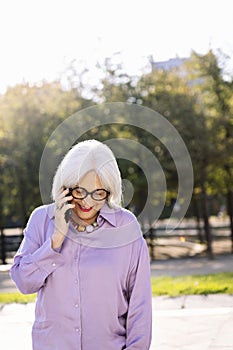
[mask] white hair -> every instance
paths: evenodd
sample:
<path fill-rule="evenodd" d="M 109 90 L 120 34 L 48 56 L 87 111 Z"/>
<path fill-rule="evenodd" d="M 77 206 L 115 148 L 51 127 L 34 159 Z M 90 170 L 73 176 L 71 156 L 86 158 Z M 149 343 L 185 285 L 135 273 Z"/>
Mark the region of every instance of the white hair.
<path fill-rule="evenodd" d="M 110 192 L 110 194 L 107 200 L 110 207 L 117 208 L 121 206 L 122 194 L 122 188 L 121 175 L 114 154 L 108 146 L 94 139 L 80 142 L 71 148 L 65 156 L 58 167 L 53 180 L 52 191 L 52 198 L 55 200 L 63 187 L 70 188 L 77 186 L 82 177 L 90 171 L 94 171 L 99 177 L 104 189 Z"/>

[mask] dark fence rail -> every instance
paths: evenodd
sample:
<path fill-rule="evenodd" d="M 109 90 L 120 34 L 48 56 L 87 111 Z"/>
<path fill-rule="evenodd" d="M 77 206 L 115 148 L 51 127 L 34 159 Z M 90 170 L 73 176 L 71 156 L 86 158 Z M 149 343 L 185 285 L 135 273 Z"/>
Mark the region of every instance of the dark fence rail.
<path fill-rule="evenodd" d="M 20 245 L 23 238 L 23 235 L 21 227 L 17 229 L 18 233 L 17 234 L 5 233 L 7 231 L 8 233 L 12 229 L 14 230 L 15 228 L 9 228 L 5 229 L 1 228 L 0 231 L 1 232 L 0 237 L 0 257 L 2 265 L 7 263 L 7 258 L 12 258 L 17 251 Z"/>
<path fill-rule="evenodd" d="M 204 234 L 204 228 L 202 227 L 199 228 L 191 226 L 181 227 L 177 227 L 173 229 L 172 227 L 161 226 L 156 228 L 144 229 L 145 235 L 149 235 L 151 234 L 155 236 L 156 237 L 171 237 L 183 235 L 189 236 L 193 236 L 197 237 L 201 234 L 205 235 Z M 230 234 L 230 228 L 227 224 L 223 226 L 212 226 L 211 229 L 212 233 L 215 237 L 220 236 L 229 236 Z"/>
<path fill-rule="evenodd" d="M 144 229 L 143 234 L 148 246 L 150 255 L 152 261 L 161 258 L 161 256 L 166 257 L 178 256 L 178 250 L 180 256 L 195 256 L 201 254 L 206 251 L 206 239 L 204 230 L 203 226 L 198 227 L 194 226 L 186 225 L 188 226 L 179 226 L 174 228 L 165 226 L 159 226 L 155 228 Z M 221 225 L 217 226 L 211 226 L 212 238 L 212 243 L 217 242 L 229 241 L 229 248 L 231 243 L 231 234 L 229 225 Z"/>
<path fill-rule="evenodd" d="M 204 241 L 204 231 L 202 226 L 198 231 L 197 227 L 185 226 L 187 227 L 177 227 L 173 230 L 170 229 L 164 226 L 161 226 L 155 229 L 151 228 L 148 230 L 143 230 L 143 234 L 147 242 L 150 252 L 152 260 L 155 260 L 154 250 L 158 244 L 157 238 L 170 238 L 175 237 L 179 238 L 184 236 L 188 239 L 194 238 L 200 241 L 203 239 Z M 0 228 L 0 263 L 5 264 L 7 263 L 7 259 L 13 257 L 17 251 L 23 238 L 23 232 L 22 228 L 18 228 L 12 227 L 13 228 L 6 227 L 8 228 Z M 230 238 L 230 229 L 228 225 L 224 226 L 212 227 L 213 238 Z"/>

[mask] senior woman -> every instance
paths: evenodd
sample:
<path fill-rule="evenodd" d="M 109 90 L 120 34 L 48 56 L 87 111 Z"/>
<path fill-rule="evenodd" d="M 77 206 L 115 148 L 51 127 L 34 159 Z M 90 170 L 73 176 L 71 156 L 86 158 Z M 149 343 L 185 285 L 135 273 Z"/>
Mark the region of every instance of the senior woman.
<path fill-rule="evenodd" d="M 33 350 L 42 350 L 149 350 L 151 341 L 151 328 L 152 322 L 150 272 L 150 261 L 147 247 L 136 218 L 131 212 L 121 207 L 121 175 L 115 158 L 109 147 L 96 140 L 87 140 L 77 144 L 68 152 L 61 162 L 54 177 L 52 192 L 54 203 L 36 208 L 32 213 L 24 232 L 24 239 L 14 259 L 14 263 L 11 269 L 11 276 L 19 289 L 23 294 L 37 293 L 35 319 L 32 330 Z"/>

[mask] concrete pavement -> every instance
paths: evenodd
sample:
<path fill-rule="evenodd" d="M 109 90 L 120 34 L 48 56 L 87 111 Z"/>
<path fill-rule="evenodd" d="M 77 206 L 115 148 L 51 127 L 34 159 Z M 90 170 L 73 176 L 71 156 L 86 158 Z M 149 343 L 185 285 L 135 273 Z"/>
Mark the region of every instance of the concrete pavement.
<path fill-rule="evenodd" d="M 153 336 L 151 350 L 226 350 L 233 349 L 233 295 L 218 294 L 220 295 L 196 296 L 186 296 L 174 298 L 163 296 L 153 298 Z M 1 349 L 6 350 L 12 350 L 16 348 L 19 350 L 31 350 L 31 328 L 34 317 L 34 303 L 24 305 L 20 304 L 13 304 L 2 306 L 0 312 L 0 332 L 1 336 L 0 341 Z M 212 262 L 205 258 L 177 259 L 171 259 L 164 261 L 156 261 L 151 264 L 151 268 L 152 276 L 192 274 L 202 274 L 226 271 L 233 271 L 233 259 L 231 255 L 219 256 Z M 13 283 L 10 281 L 8 271 L 10 267 L 0 267 L 0 291 L 15 291 L 16 289 Z"/>
<path fill-rule="evenodd" d="M 226 350 L 233 349 L 233 296 L 227 295 L 210 295 L 208 296 L 190 296 L 175 298 L 158 297 L 153 299 L 153 313 L 154 317 L 153 334 L 153 338 L 151 350 L 173 350 L 177 349 L 182 350 Z"/>
<path fill-rule="evenodd" d="M 233 296 L 225 295 L 211 295 L 207 296 L 190 296 L 175 298 L 159 297 L 153 298 L 153 335 L 152 344 L 150 350 L 226 350 L 233 349 Z M 0 310 L 1 349 L 6 350 L 31 350 L 31 329 L 34 317 L 34 303 L 24 305 L 22 304 L 12 304 L 6 305 Z"/>
<path fill-rule="evenodd" d="M 151 276 L 161 276 L 166 275 L 170 276 L 191 275 L 201 274 L 201 275 L 218 273 L 225 272 L 233 272 L 233 254 L 227 254 L 225 255 L 216 255 L 214 260 L 211 260 L 206 257 L 177 258 L 170 259 L 164 260 L 157 260 L 151 263 Z"/>

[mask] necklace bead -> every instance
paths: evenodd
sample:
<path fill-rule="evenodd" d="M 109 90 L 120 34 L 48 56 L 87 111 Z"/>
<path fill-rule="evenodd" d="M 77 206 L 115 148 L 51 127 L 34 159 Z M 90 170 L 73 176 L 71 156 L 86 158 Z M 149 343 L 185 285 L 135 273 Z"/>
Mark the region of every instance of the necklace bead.
<path fill-rule="evenodd" d="M 95 221 L 93 224 L 85 226 L 83 225 L 78 224 L 80 223 L 75 222 L 73 218 L 70 219 L 70 220 L 72 223 L 75 229 L 79 232 L 83 232 L 87 231 L 85 232 L 89 233 L 93 232 L 98 226 L 98 223 Z"/>
<path fill-rule="evenodd" d="M 84 232 L 85 230 L 85 226 L 79 225 L 77 225 L 77 228 L 78 232 Z"/>
<path fill-rule="evenodd" d="M 90 233 L 94 231 L 94 226 L 92 225 L 87 225 L 89 226 L 85 226 L 87 227 L 85 228 L 87 233 Z"/>

